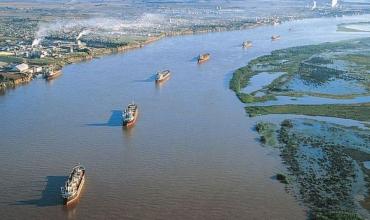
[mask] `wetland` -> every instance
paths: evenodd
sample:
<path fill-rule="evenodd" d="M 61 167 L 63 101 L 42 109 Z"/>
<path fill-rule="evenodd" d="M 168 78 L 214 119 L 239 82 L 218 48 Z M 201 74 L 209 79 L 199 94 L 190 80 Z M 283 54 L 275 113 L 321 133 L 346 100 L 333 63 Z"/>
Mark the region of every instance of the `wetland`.
<path fill-rule="evenodd" d="M 245 110 L 250 117 L 276 115 L 280 119 L 280 123 L 267 120 L 263 117 L 256 122 L 256 130 L 260 136 L 259 140 L 262 145 L 278 151 L 287 168 L 286 173 L 277 173 L 277 177 L 282 183 L 287 184 L 286 188 L 288 192 L 296 196 L 309 208 L 309 219 L 369 219 L 370 204 L 368 195 L 370 188 L 369 170 L 367 166 L 370 156 L 370 132 L 369 128 L 370 114 L 370 58 L 369 54 L 370 44 L 370 38 L 357 39 L 286 48 L 273 51 L 269 54 L 258 57 L 252 60 L 245 66 L 236 70 L 233 74 L 229 86 L 235 93 L 239 100 L 246 104 Z M 309 118 L 313 116 L 323 116 L 340 119 L 350 119 L 363 124 L 361 128 L 357 126 L 341 125 L 324 118 L 318 119 Z M 260 76 L 263 80 L 258 80 Z"/>

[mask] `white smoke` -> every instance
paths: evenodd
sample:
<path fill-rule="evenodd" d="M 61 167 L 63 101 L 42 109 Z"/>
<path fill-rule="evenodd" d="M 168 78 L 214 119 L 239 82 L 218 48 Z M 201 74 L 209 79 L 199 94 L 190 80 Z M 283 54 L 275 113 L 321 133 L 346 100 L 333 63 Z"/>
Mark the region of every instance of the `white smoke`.
<path fill-rule="evenodd" d="M 312 6 L 311 10 L 315 10 L 317 7 L 317 2 L 314 0 L 313 2 L 313 6 Z"/>
<path fill-rule="evenodd" d="M 39 29 L 35 35 L 35 39 L 32 44 L 35 46 L 41 43 L 47 36 L 54 35 L 60 36 L 65 35 L 73 37 L 78 40 L 83 36 L 90 34 L 95 35 L 123 35 L 138 34 L 155 32 L 160 32 L 167 29 L 173 28 L 173 25 L 184 25 L 188 22 L 180 18 L 170 18 L 163 15 L 150 13 L 145 13 L 139 17 L 130 19 L 103 18 L 77 19 L 60 20 L 55 22 L 40 24 Z"/>
<path fill-rule="evenodd" d="M 77 40 L 78 40 L 83 36 L 88 34 L 92 31 L 88 30 L 83 30 L 83 31 L 79 33 L 76 39 Z"/>
<path fill-rule="evenodd" d="M 338 3 L 338 0 L 332 0 L 331 5 L 332 9 L 333 8 L 337 7 Z"/>
<path fill-rule="evenodd" d="M 32 47 L 38 46 L 47 35 L 48 28 L 47 27 L 45 24 L 41 24 L 39 27 L 39 28 L 35 35 L 35 38 L 32 43 Z"/>
<path fill-rule="evenodd" d="M 34 39 L 32 43 L 32 47 L 38 46 L 41 42 L 42 39 L 41 38 L 38 38 Z"/>

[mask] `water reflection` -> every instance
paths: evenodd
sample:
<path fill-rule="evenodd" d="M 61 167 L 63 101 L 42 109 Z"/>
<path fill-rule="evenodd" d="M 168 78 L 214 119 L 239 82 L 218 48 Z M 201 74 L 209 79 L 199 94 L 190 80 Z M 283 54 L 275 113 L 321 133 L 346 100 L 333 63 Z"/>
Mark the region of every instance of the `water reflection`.
<path fill-rule="evenodd" d="M 52 86 L 59 77 L 55 77 L 57 78 L 45 79 L 45 83 L 50 86 Z"/>
<path fill-rule="evenodd" d="M 62 209 L 66 214 L 67 212 L 67 218 L 70 219 L 76 219 L 77 210 L 78 204 L 79 203 L 81 198 L 85 192 L 85 189 L 87 184 L 85 183 L 83 188 L 82 189 L 79 197 L 77 198 L 72 202 L 67 205 L 63 205 Z"/>
<path fill-rule="evenodd" d="M 60 190 L 59 192 L 60 187 L 64 185 L 64 183 L 68 177 L 66 176 L 47 176 L 46 179 L 46 185 L 44 189 L 41 193 L 41 198 L 37 199 L 23 200 L 18 201 L 14 204 L 12 205 L 34 205 L 40 207 L 55 206 L 63 204 L 63 200 L 60 196 Z"/>
<path fill-rule="evenodd" d="M 133 136 L 135 128 L 135 126 L 128 127 L 124 126 L 122 128 L 123 133 L 125 137 L 125 139 L 130 140 Z"/>
<path fill-rule="evenodd" d="M 171 77 L 170 75 L 169 77 L 162 80 L 163 81 L 155 82 L 155 86 L 157 90 L 160 90 L 163 86 L 164 88 L 164 86 Z"/>

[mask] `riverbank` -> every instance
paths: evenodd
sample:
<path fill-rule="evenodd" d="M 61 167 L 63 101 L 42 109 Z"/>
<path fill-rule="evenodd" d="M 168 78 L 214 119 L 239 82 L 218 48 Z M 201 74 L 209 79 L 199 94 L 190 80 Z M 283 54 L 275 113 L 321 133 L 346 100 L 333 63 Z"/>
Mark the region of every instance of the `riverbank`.
<path fill-rule="evenodd" d="M 120 36 L 106 36 L 96 33 L 92 33 L 93 27 L 87 27 L 83 28 L 84 22 L 89 24 L 88 15 L 82 16 L 82 26 L 76 29 L 69 30 L 63 35 L 64 30 L 52 30 L 49 36 L 43 36 L 43 39 L 49 42 L 49 49 L 55 43 L 61 43 L 59 41 L 68 41 L 70 43 L 76 40 L 80 47 L 81 41 L 76 39 L 76 33 L 89 46 L 86 50 L 79 48 L 77 53 L 73 52 L 52 57 L 37 59 L 31 59 L 20 56 L 0 56 L 0 61 L 4 61 L 22 63 L 27 63 L 37 65 L 55 65 L 58 70 L 68 64 L 75 63 L 106 55 L 112 54 L 142 47 L 161 38 L 182 35 L 201 34 L 215 32 L 242 30 L 259 27 L 265 25 L 278 25 L 287 21 L 320 17 L 329 17 L 337 15 L 341 15 L 351 14 L 351 11 L 333 10 L 329 8 L 324 8 L 313 13 L 302 14 L 298 15 L 294 14 L 290 15 L 270 16 L 263 17 L 256 19 L 249 18 L 226 20 L 224 22 L 208 23 L 194 23 L 191 25 L 167 27 L 163 30 L 160 28 L 152 33 L 147 30 L 142 30 L 148 34 L 134 32 Z M 40 42 L 42 38 L 31 40 L 32 34 L 28 33 L 36 28 L 38 22 L 45 22 L 49 24 L 42 28 L 46 29 L 54 26 L 49 19 L 36 18 L 32 11 L 30 11 L 30 18 L 6 20 L 5 31 L 9 31 L 14 22 L 14 28 L 19 28 L 24 29 L 27 33 L 25 39 L 19 38 L 18 33 L 14 36 L 10 34 L 10 40 L 6 37 L 9 33 L 5 33 L 3 39 L 10 42 L 19 41 L 23 45 L 11 45 L 15 48 L 19 46 L 24 47 L 26 42 L 33 44 L 36 41 Z M 0 82 L 0 90 L 4 90 L 8 87 L 14 88 L 18 85 L 26 83 L 32 80 L 34 76 L 21 79 L 23 83 L 19 83 L 20 80 L 13 80 L 9 78 Z M 263 101 L 268 100 L 272 97 L 267 96 L 253 100 Z M 32 44 L 32 48 L 27 48 L 29 50 L 21 53 L 34 53 L 35 51 Z M 246 100 L 251 99 L 244 94 L 241 94 L 241 99 Z M 114 24 L 119 21 L 112 19 L 105 22 Z M 91 37 L 84 37 L 81 33 L 90 33 Z M 61 24 L 67 26 L 64 28 L 71 28 L 65 24 Z M 136 22 L 143 22 L 141 19 Z M 51 44 L 50 41 L 57 41 Z M 63 12 L 58 10 L 58 14 Z M 47 10 L 56 10 L 51 8 Z M 33 25 L 26 25 L 28 23 Z"/>
<path fill-rule="evenodd" d="M 12 56 L 0 56 L 0 61 L 7 62 L 26 63 L 30 65 L 47 66 L 52 66 L 55 70 L 60 70 L 67 65 L 70 64 L 81 62 L 108 55 L 125 52 L 131 50 L 140 48 L 146 45 L 162 39 L 165 35 L 161 35 L 156 37 L 151 37 L 142 42 L 137 42 L 111 48 L 110 47 L 102 48 L 95 48 L 84 51 L 86 52 L 81 52 L 70 54 L 64 57 L 58 58 L 50 58 L 30 59 Z M 7 73 L 1 73 L 0 80 L 0 89 L 3 93 L 9 88 L 14 88 L 20 85 L 28 83 L 34 79 L 39 73 L 14 73 L 11 72 Z"/>
<path fill-rule="evenodd" d="M 247 21 L 235 23 L 235 22 L 230 25 L 213 25 L 195 26 L 187 30 L 178 30 L 166 32 L 142 39 L 143 40 L 124 43 L 119 43 L 123 46 L 109 47 L 102 47 L 98 48 L 90 47 L 84 49 L 80 49 L 79 52 L 69 54 L 60 58 L 46 58 L 32 59 L 14 56 L 12 55 L 0 56 L 0 61 L 7 62 L 22 63 L 26 63 L 31 65 L 52 66 L 56 69 L 61 69 L 67 65 L 70 64 L 86 61 L 95 58 L 110 55 L 117 53 L 122 53 L 131 50 L 140 48 L 166 37 L 172 37 L 184 35 L 194 35 L 215 32 L 221 32 L 243 30 L 260 27 L 266 25 L 274 25 L 277 21 L 280 23 L 291 20 L 291 15 L 277 19 L 263 19 L 253 22 Z M 15 88 L 19 85 L 28 83 L 34 79 L 37 74 L 25 74 L 20 73 L 11 75 L 14 75 L 11 77 L 0 77 L 0 89 L 4 93 L 7 88 Z M 87 44 L 91 44 L 88 41 Z M 12 73 L 6 74 L 9 75 Z"/>

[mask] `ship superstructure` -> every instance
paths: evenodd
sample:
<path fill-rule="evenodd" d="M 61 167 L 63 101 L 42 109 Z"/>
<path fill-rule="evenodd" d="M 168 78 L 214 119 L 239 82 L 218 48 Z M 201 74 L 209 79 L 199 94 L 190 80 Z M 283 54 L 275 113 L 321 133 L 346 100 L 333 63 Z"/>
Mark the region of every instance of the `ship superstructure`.
<path fill-rule="evenodd" d="M 206 54 L 202 54 L 198 56 L 198 63 L 201 63 L 206 61 L 210 59 L 210 54 L 208 53 L 204 53 Z"/>
<path fill-rule="evenodd" d="M 156 79 L 155 79 L 157 83 L 160 82 L 161 82 L 169 78 L 171 74 L 170 70 L 163 70 L 165 71 L 158 72 L 156 75 Z"/>
<path fill-rule="evenodd" d="M 251 48 L 253 46 L 252 41 L 244 41 L 242 46 L 244 47 L 242 48 Z"/>
<path fill-rule="evenodd" d="M 78 165 L 74 167 L 73 168 L 66 182 L 64 187 L 61 187 L 61 193 L 63 200 L 63 204 L 67 205 L 77 199 L 79 196 L 85 181 L 85 169 L 82 165 Z"/>
<path fill-rule="evenodd" d="M 122 115 L 122 122 L 123 126 L 129 126 L 134 125 L 137 119 L 138 113 L 138 106 L 136 104 L 132 103 L 130 104 L 129 104 L 123 112 Z"/>
<path fill-rule="evenodd" d="M 274 40 L 278 40 L 282 37 L 279 35 L 272 35 L 271 40 L 276 41 Z"/>

